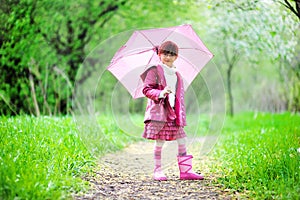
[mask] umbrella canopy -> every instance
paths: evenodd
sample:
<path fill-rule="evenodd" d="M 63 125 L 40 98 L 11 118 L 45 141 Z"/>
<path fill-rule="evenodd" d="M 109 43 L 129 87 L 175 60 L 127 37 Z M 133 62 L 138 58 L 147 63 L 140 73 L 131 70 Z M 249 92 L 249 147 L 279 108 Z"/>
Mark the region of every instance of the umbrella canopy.
<path fill-rule="evenodd" d="M 122 83 L 129 92 L 133 98 L 143 97 L 142 91 L 143 83 L 140 75 L 149 67 L 156 65 L 160 62 L 159 56 L 157 54 L 157 49 L 164 41 L 172 41 L 178 45 L 178 57 L 174 63 L 174 64 L 183 78 L 185 91 L 203 67 L 212 59 L 213 55 L 207 48 L 193 29 L 191 25 L 182 25 L 180 26 L 134 31 L 129 39 L 124 46 L 123 46 L 116 52 L 107 69 Z"/>

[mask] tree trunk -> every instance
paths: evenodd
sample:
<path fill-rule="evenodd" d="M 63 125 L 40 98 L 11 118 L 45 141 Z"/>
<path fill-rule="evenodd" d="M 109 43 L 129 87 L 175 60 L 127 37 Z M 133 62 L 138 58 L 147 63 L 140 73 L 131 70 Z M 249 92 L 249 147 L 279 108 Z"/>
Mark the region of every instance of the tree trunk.
<path fill-rule="evenodd" d="M 224 53 L 225 59 L 228 65 L 227 74 L 227 84 L 228 102 L 228 107 L 230 108 L 226 110 L 228 111 L 230 116 L 233 117 L 234 113 L 234 106 L 231 82 L 232 70 L 234 66 L 238 61 L 240 57 L 240 55 L 237 50 L 233 50 L 231 55 L 229 55 L 229 50 L 227 44 L 225 44 L 224 51 Z"/>
<path fill-rule="evenodd" d="M 32 97 L 33 99 L 35 110 L 36 113 L 35 113 L 38 118 L 40 115 L 40 111 L 38 103 L 36 96 L 35 87 L 33 77 L 31 73 L 30 72 L 29 77 L 30 85 Z"/>
<path fill-rule="evenodd" d="M 233 65 L 229 65 L 229 68 L 227 70 L 227 84 L 228 98 L 229 114 L 232 118 L 234 114 L 233 96 L 232 93 L 231 81 L 231 77 Z"/>

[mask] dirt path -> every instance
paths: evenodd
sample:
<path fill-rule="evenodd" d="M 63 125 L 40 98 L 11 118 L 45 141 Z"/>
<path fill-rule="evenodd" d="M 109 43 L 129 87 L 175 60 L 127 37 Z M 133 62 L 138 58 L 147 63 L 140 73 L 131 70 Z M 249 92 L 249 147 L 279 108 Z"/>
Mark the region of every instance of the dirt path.
<path fill-rule="evenodd" d="M 133 144 L 126 148 L 122 151 L 107 155 L 101 158 L 99 162 L 99 170 L 95 172 L 95 176 L 86 179 L 91 183 L 93 189 L 88 193 L 74 198 L 79 200 L 86 199 L 138 199 L 197 199 L 237 199 L 212 184 L 213 178 L 205 164 L 208 158 L 202 157 L 201 160 L 197 157 L 196 151 L 203 139 L 200 138 L 188 143 L 188 152 L 194 154 L 194 158 L 193 162 L 194 166 L 194 171 L 205 175 L 205 180 L 199 181 L 185 181 L 179 180 L 179 174 L 176 155 L 177 151 L 177 142 L 169 142 L 165 143 L 162 154 L 163 169 L 169 180 L 161 182 L 152 180 L 153 164 L 154 166 L 152 151 L 153 153 L 153 142 L 141 142 Z"/>

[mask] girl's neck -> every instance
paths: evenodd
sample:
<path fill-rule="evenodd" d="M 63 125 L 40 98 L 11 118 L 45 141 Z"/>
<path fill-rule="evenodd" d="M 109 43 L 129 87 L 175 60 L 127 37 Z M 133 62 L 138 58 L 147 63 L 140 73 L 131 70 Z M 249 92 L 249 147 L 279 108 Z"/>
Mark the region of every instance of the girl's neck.
<path fill-rule="evenodd" d="M 162 66 L 164 70 L 165 73 L 170 75 L 174 75 L 176 71 L 176 70 L 175 66 L 170 67 L 165 64 L 162 64 Z"/>
<path fill-rule="evenodd" d="M 174 66 L 173 65 L 169 66 L 168 64 L 162 63 L 163 65 L 170 68 L 174 68 Z"/>

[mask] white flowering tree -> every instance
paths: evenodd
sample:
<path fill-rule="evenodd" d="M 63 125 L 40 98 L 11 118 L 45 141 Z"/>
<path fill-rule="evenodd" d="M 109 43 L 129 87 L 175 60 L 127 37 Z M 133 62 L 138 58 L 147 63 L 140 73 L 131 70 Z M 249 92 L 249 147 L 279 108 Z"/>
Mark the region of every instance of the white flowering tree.
<path fill-rule="evenodd" d="M 287 11 L 279 9 L 279 5 L 270 1 L 265 0 L 263 1 L 232 0 L 228 1 L 211 1 L 208 7 L 209 18 L 208 19 L 210 26 L 208 30 L 208 33 L 212 39 L 211 43 L 215 43 L 218 53 L 222 55 L 220 60 L 217 60 L 219 66 L 221 66 L 225 69 L 226 75 L 226 82 L 228 106 L 227 113 L 233 117 L 234 111 L 234 98 L 232 92 L 232 72 L 242 58 L 245 61 L 255 65 L 260 58 L 264 56 L 271 60 L 282 59 L 290 61 L 293 60 L 295 48 L 297 44 L 295 32 L 297 29 L 298 25 L 296 21 Z"/>
<path fill-rule="evenodd" d="M 273 1 L 281 4 L 287 8 L 287 9 L 291 11 L 291 13 L 295 14 L 298 18 L 300 21 L 300 0 L 273 0 Z"/>
<path fill-rule="evenodd" d="M 285 87 L 287 88 L 286 93 L 286 97 L 287 95 L 289 100 L 288 103 L 288 109 L 295 112 L 300 111 L 300 49 L 299 44 L 297 49 L 296 47 L 296 52 L 293 60 L 282 60 L 282 63 L 286 64 L 289 68 L 282 68 L 286 70 L 285 71 L 286 76 L 284 77 L 285 79 Z M 273 1 L 282 5 L 293 14 L 300 20 L 300 0 L 273 0 Z M 298 26 L 298 31 L 300 31 L 300 26 Z M 300 41 L 299 36 L 298 38 L 298 44 Z"/>

